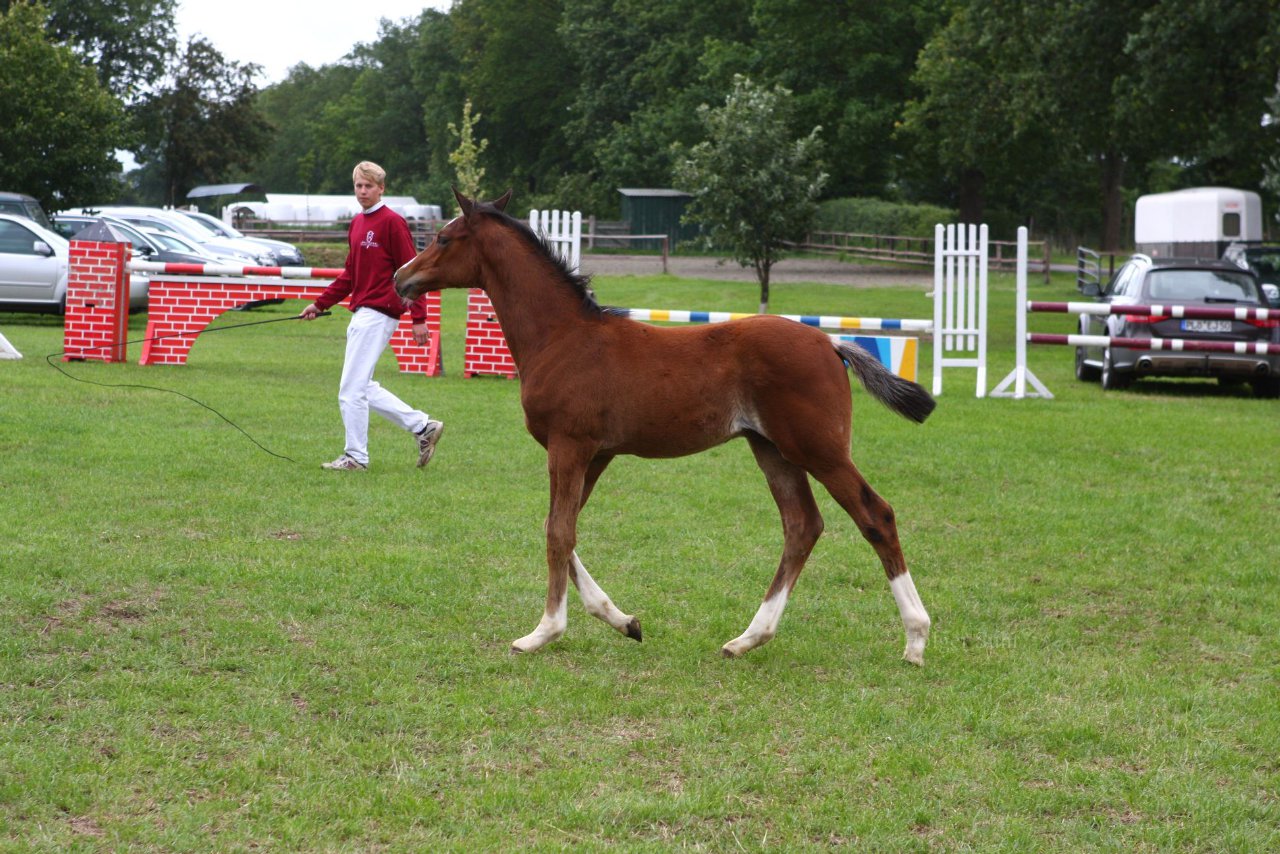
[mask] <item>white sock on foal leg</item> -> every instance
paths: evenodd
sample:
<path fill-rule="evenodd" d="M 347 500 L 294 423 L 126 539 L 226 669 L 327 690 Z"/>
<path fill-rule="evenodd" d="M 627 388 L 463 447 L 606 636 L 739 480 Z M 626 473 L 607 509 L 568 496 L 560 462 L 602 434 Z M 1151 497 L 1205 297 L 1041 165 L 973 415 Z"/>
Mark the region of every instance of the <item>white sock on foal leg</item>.
<path fill-rule="evenodd" d="M 567 627 L 567 586 L 554 612 L 544 614 L 537 627 L 533 632 L 513 642 L 510 647 L 513 652 L 532 652 L 551 642 L 556 640 L 563 635 Z"/>
<path fill-rule="evenodd" d="M 745 632 L 737 638 L 725 644 L 720 652 L 726 657 L 737 657 L 769 641 L 775 636 L 779 622 L 788 600 L 788 593 L 783 589 L 763 602 Z"/>
<path fill-rule="evenodd" d="M 589 574 L 580 560 L 575 550 L 571 555 L 572 566 L 570 576 L 578 590 L 584 606 L 588 613 L 607 623 L 623 634 L 636 640 L 641 640 L 640 622 L 634 617 L 621 612 Z"/>
<path fill-rule="evenodd" d="M 909 572 L 905 572 L 890 581 L 891 590 L 898 605 L 906 634 L 906 645 L 903 658 L 914 664 L 923 666 L 923 654 L 931 623 L 930 619 L 917 592 Z"/>

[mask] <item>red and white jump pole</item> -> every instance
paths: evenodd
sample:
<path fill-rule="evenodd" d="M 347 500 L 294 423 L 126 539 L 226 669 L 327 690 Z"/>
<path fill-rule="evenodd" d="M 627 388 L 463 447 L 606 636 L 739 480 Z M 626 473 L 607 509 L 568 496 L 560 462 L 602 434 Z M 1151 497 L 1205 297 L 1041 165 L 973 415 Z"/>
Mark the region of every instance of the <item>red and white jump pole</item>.
<path fill-rule="evenodd" d="M 332 279 L 337 277 L 345 271 L 341 268 L 281 267 L 178 263 L 130 261 L 127 268 L 131 271 L 141 273 L 235 277 L 260 276 L 272 276 L 286 278 L 309 278 Z"/>
<path fill-rule="evenodd" d="M 1115 305 L 1092 302 L 1047 302 L 1027 300 L 1024 251 L 1026 228 L 1019 228 L 1018 235 L 1017 319 L 1016 369 L 992 392 L 992 396 L 1015 397 L 1036 396 L 1025 392 L 1024 381 L 1032 382 L 1043 398 L 1053 397 L 1026 367 L 1026 343 L 1066 346 L 1115 347 L 1160 351 L 1209 352 L 1267 355 L 1280 353 L 1280 343 L 1117 337 L 1098 335 L 1027 333 L 1026 316 L 1031 312 L 1085 314 L 1098 316 L 1125 315 L 1161 318 L 1219 319 L 1261 322 L 1268 325 L 1280 323 L 1280 310 L 1254 307 L 1165 305 L 1155 304 L 1149 306 Z M 1014 393 L 1004 391 L 1011 382 L 1015 383 Z"/>
<path fill-rule="evenodd" d="M 1092 346 L 1171 351 L 1193 351 L 1267 355 L 1280 353 L 1280 344 L 1260 342 L 1192 340 L 1183 339 L 1137 338 L 1073 334 L 1069 335 L 1041 334 L 1032 333 L 1027 336 L 1029 343 L 1075 346 Z"/>
<path fill-rule="evenodd" d="M 1098 315 L 1133 315 L 1160 318 L 1218 319 L 1249 321 L 1254 320 L 1280 322 L 1280 310 L 1263 308 L 1168 305 L 1134 306 L 1081 302 L 1044 302 L 1033 301 L 1026 303 L 1025 312 L 1068 313 Z"/>

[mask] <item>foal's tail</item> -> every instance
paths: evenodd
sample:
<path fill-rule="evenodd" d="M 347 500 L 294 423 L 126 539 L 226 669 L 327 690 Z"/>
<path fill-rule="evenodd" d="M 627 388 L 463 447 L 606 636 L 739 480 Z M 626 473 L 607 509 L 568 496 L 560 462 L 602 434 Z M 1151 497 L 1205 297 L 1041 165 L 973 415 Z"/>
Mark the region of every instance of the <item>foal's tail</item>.
<path fill-rule="evenodd" d="M 893 411 L 918 423 L 923 423 L 936 406 L 936 400 L 919 384 L 905 379 L 893 373 L 864 348 L 848 342 L 835 342 L 834 347 L 845 363 L 853 370 L 859 381 L 869 393 Z"/>

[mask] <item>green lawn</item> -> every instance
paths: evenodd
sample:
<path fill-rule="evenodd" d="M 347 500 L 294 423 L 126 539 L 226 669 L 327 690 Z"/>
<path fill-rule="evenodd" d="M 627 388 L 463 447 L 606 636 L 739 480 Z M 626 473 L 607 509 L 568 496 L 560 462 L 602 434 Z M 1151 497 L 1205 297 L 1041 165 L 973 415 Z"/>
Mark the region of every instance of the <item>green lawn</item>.
<path fill-rule="evenodd" d="M 721 660 L 718 648 L 747 625 L 775 569 L 782 541 L 775 508 L 743 442 L 677 461 L 618 460 L 602 481 L 580 523 L 579 555 L 617 604 L 643 621 L 645 642 L 637 645 L 585 614 L 571 593 L 569 634 L 537 655 L 512 657 L 506 647 L 537 624 L 544 597 L 545 455 L 524 431 L 515 381 L 462 378 L 463 293 L 445 293 L 445 378 L 398 375 L 388 352 L 378 379 L 449 425 L 434 462 L 419 472 L 411 439 L 383 422 L 371 425 L 372 470 L 341 476 L 318 469 L 342 449 L 336 394 L 346 316 L 205 334 L 184 367 L 121 365 L 70 363 L 67 370 L 89 380 L 168 387 L 204 401 L 294 464 L 268 456 L 210 412 L 171 394 L 72 383 L 43 360 L 62 349 L 58 319 L 0 314 L 0 330 L 27 358 L 0 366 L 0 851 L 820 850 L 1260 851 L 1280 848 L 1280 584 L 1280 404 L 1208 382 L 1148 382 L 1114 394 L 1074 380 L 1066 348 L 1032 348 L 1031 365 L 1056 400 L 975 400 L 972 371 L 949 372 L 937 411 L 922 427 L 895 417 L 855 388 L 854 461 L 896 510 L 905 553 L 934 627 L 923 670 L 902 663 L 903 628 L 874 552 L 824 493 L 826 528 L 773 642 L 739 660 Z M 756 286 L 653 277 L 596 281 L 602 302 L 640 307 L 753 311 Z M 775 285 L 775 312 L 924 317 L 932 310 L 920 290 Z M 990 388 L 1013 367 L 1012 277 L 993 277 Z M 222 326 L 296 313 L 299 303 L 221 317 Z M 1032 288 L 1033 298 L 1062 299 L 1075 293 L 1069 275 Z M 1037 330 L 1069 331 L 1070 317 L 1034 317 Z"/>

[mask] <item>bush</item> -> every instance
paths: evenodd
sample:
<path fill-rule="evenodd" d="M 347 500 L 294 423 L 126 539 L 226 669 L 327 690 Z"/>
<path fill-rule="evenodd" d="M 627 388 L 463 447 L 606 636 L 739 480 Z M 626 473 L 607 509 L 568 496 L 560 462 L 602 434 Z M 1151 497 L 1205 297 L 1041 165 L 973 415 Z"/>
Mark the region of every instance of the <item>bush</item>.
<path fill-rule="evenodd" d="M 821 202 L 814 225 L 814 230 L 904 236 L 932 237 L 936 223 L 946 224 L 958 221 L 957 211 L 934 205 L 896 203 L 873 198 L 842 198 Z"/>

